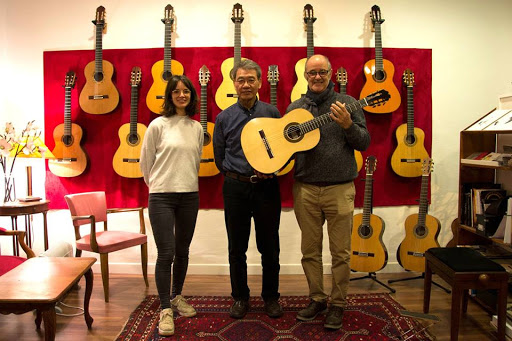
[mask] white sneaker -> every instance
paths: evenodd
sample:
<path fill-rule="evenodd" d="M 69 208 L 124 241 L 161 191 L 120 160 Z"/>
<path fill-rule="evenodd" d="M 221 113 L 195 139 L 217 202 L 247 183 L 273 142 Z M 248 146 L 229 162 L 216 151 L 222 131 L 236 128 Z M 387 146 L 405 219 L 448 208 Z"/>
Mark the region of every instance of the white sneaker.
<path fill-rule="evenodd" d="M 174 329 L 173 312 L 171 308 L 165 308 L 167 309 L 163 309 L 160 313 L 160 319 L 158 327 L 158 331 L 159 335 L 164 336 L 170 336 L 174 334 Z"/>
<path fill-rule="evenodd" d="M 178 295 L 170 302 L 172 307 L 182 316 L 187 317 L 192 317 L 196 315 L 197 313 L 195 309 L 189 304 L 188 304 L 186 300 L 186 299 L 182 297 L 184 296 Z"/>

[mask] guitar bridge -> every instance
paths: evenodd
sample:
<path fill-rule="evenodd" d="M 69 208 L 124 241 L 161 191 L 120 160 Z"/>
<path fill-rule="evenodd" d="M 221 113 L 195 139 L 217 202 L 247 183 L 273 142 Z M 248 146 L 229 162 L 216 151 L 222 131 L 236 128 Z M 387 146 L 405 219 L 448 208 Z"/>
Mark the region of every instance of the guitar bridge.
<path fill-rule="evenodd" d="M 353 251 L 353 255 L 356 255 L 362 257 L 375 257 L 375 254 L 373 253 L 363 252 Z"/>
<path fill-rule="evenodd" d="M 202 159 L 201 158 L 200 163 L 202 163 L 214 162 L 214 159 L 213 158 L 210 158 L 206 159 Z"/>
<path fill-rule="evenodd" d="M 161 100 L 165 99 L 165 96 L 163 95 L 158 95 L 157 94 L 156 99 L 163 99 Z"/>
<path fill-rule="evenodd" d="M 107 95 L 95 95 L 87 97 L 91 100 L 96 100 L 107 99 L 110 97 Z"/>
<path fill-rule="evenodd" d="M 63 163 L 76 162 L 77 160 L 77 158 L 58 158 L 54 159 L 50 159 L 50 161 L 59 163 Z"/>
<path fill-rule="evenodd" d="M 274 157 L 273 153 L 268 143 L 268 141 L 265 134 L 263 130 L 259 130 L 259 133 L 266 150 L 268 155 L 270 159 L 273 159 Z"/>
<path fill-rule="evenodd" d="M 410 163 L 414 163 L 418 162 L 418 163 L 422 161 L 419 159 L 400 159 L 401 162 Z"/>
<path fill-rule="evenodd" d="M 406 253 L 410 256 L 417 257 L 423 257 L 425 256 L 424 253 L 418 252 L 409 251 Z"/>
<path fill-rule="evenodd" d="M 231 98 L 238 98 L 238 94 L 227 94 L 226 97 Z"/>
<path fill-rule="evenodd" d="M 127 158 L 123 158 L 123 162 L 130 163 L 136 163 L 140 162 L 140 159 L 133 159 Z"/>

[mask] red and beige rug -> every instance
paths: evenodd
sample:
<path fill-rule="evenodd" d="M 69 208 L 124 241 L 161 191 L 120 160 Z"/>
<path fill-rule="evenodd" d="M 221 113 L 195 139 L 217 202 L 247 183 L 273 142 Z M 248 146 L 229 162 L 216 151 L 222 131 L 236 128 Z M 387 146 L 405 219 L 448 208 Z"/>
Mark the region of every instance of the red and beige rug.
<path fill-rule="evenodd" d="M 148 295 L 130 316 L 123 329 L 115 341 L 192 340 L 210 341 L 217 340 L 241 341 L 254 340 L 300 340 L 374 340 L 378 341 L 393 340 L 433 340 L 433 337 L 423 330 L 423 326 L 411 318 L 403 316 L 398 312 L 404 309 L 388 293 L 354 294 L 348 296 L 348 303 L 343 318 L 343 327 L 334 332 L 323 327 L 325 315 L 321 315 L 309 322 L 296 321 L 296 313 L 310 302 L 305 296 L 284 296 L 279 299 L 285 313 L 281 318 L 275 319 L 269 318 L 264 312 L 262 298 L 252 297 L 250 301 L 251 309 L 243 319 L 237 320 L 229 317 L 229 309 L 233 301 L 231 297 L 211 296 L 201 296 L 187 297 L 188 302 L 196 308 L 198 313 L 194 318 L 175 317 L 175 335 L 168 337 L 159 337 L 157 328 L 159 319 L 159 300 L 157 295 Z"/>

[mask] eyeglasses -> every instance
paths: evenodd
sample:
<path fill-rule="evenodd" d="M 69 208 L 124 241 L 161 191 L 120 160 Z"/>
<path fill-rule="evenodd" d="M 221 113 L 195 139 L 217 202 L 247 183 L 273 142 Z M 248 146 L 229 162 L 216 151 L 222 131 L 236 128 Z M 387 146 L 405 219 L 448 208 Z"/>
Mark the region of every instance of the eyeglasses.
<path fill-rule="evenodd" d="M 328 73 L 332 70 L 322 70 L 318 71 L 312 70 L 305 73 L 312 78 L 317 77 L 315 76 L 320 75 L 322 78 L 328 75 Z"/>
<path fill-rule="evenodd" d="M 188 89 L 178 90 L 180 89 L 174 89 L 176 90 L 172 90 L 172 94 L 178 96 L 182 93 L 184 94 L 182 95 L 190 95 L 191 93 L 192 92 Z"/>
<path fill-rule="evenodd" d="M 251 77 L 246 79 L 244 78 L 239 78 L 234 81 L 240 85 L 244 85 L 246 82 L 250 85 L 253 85 L 258 80 L 255 78 Z"/>

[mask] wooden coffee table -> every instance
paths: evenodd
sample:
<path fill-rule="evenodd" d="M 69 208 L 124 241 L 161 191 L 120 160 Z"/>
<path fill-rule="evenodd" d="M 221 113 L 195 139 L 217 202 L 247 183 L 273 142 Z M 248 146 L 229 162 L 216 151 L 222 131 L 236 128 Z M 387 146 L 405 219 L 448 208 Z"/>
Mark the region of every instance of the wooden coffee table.
<path fill-rule="evenodd" d="M 17 267 L 0 277 L 0 314 L 20 314 L 37 309 L 36 326 L 39 330 L 42 319 L 44 322 L 45 340 L 54 340 L 56 329 L 56 315 L 55 306 L 80 278 L 85 275 L 86 283 L 84 302 L 84 313 L 86 324 L 90 330 L 93 320 L 89 313 L 89 305 L 93 284 L 93 275 L 91 266 L 96 262 L 96 258 L 52 257 L 35 257 L 29 259 Z"/>

